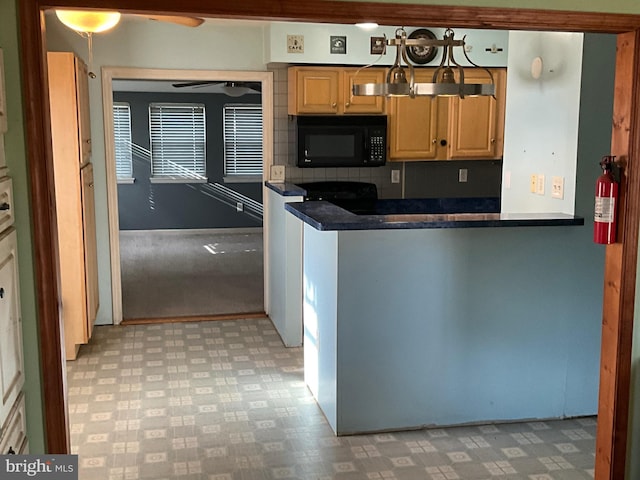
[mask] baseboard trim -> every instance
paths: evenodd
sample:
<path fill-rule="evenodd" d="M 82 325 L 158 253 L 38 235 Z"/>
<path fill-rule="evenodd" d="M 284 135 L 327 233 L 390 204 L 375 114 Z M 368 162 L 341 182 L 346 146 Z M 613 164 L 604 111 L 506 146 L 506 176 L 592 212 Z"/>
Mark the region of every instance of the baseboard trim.
<path fill-rule="evenodd" d="M 159 324 L 168 323 L 183 323 L 194 322 L 213 321 L 236 320 L 263 318 L 269 318 L 264 311 L 261 312 L 251 312 L 232 314 L 222 314 L 214 315 L 192 316 L 167 317 L 151 318 L 144 318 L 124 319 L 120 324 L 121 326 L 134 325 Z"/>
<path fill-rule="evenodd" d="M 122 235 L 133 234 L 150 233 L 173 234 L 177 235 L 194 234 L 239 234 L 258 233 L 262 233 L 264 227 L 244 227 L 242 228 L 221 228 L 199 229 L 165 229 L 143 230 L 120 230 L 118 234 Z"/>

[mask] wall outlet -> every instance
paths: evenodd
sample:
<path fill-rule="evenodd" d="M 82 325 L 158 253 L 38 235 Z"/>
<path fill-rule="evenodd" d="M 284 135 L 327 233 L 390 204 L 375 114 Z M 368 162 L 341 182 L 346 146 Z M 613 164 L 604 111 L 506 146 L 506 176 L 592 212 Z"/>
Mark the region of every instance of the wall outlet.
<path fill-rule="evenodd" d="M 400 170 L 391 170 L 391 183 L 395 184 L 400 183 Z"/>
<path fill-rule="evenodd" d="M 537 177 L 536 192 L 539 195 L 544 195 L 545 191 L 545 176 L 541 174 L 540 173 Z"/>
<path fill-rule="evenodd" d="M 459 173 L 458 178 L 459 183 L 465 183 L 467 182 L 468 170 L 469 169 L 461 168 L 458 173 Z"/>
<path fill-rule="evenodd" d="M 552 190 L 551 194 L 552 198 L 563 199 L 564 195 L 564 177 L 554 176 L 552 179 Z"/>
<path fill-rule="evenodd" d="M 270 170 L 270 180 L 273 181 L 284 181 L 285 179 L 285 166 L 283 165 L 271 165 Z"/>
<path fill-rule="evenodd" d="M 530 192 L 532 193 L 536 193 L 537 189 L 538 176 L 536 174 L 532 174 L 530 177 Z"/>
<path fill-rule="evenodd" d="M 244 209 L 244 204 L 241 202 L 237 202 L 236 204 L 236 208 L 237 212 L 242 212 Z"/>

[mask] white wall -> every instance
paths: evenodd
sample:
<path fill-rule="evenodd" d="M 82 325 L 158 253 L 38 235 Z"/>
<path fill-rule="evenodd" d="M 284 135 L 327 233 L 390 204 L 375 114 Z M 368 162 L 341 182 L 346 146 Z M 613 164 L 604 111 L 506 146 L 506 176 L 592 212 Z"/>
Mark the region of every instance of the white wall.
<path fill-rule="evenodd" d="M 296 23 L 292 22 L 273 22 L 265 30 L 265 62 L 335 64 L 349 64 L 364 65 L 372 63 L 383 65 L 389 65 L 393 63 L 396 53 L 396 47 L 388 47 L 386 54 L 381 59 L 379 54 L 370 55 L 370 37 L 387 35 L 387 38 L 395 38 L 396 27 L 383 26 L 367 31 L 353 25 Z M 455 39 L 461 39 L 466 36 L 465 41 L 470 59 L 476 64 L 495 67 L 506 66 L 507 59 L 508 31 L 461 29 L 454 29 Z M 330 38 L 333 35 L 347 36 L 347 54 L 330 54 Z M 304 53 L 287 53 L 287 35 L 304 35 Z M 445 29 L 428 27 L 438 38 L 442 38 Z M 454 52 L 455 60 L 464 65 L 468 64 L 460 52 Z M 438 53 L 429 66 L 440 62 L 442 49 L 438 48 Z M 492 53 L 486 52 L 486 48 L 491 49 L 494 45 L 503 51 Z M 423 27 L 405 27 L 408 35 L 415 30 Z"/>
<path fill-rule="evenodd" d="M 522 212 L 549 212 L 574 213 L 575 186 L 582 61 L 583 33 L 510 32 L 507 80 L 507 96 L 505 122 L 502 198 L 502 211 L 507 213 Z M 564 197 L 561 201 L 551 196 L 553 175 L 564 177 Z M 544 195 L 529 192 L 531 174 L 544 175 Z M 543 60 L 543 75 L 537 80 L 531 76 L 531 61 L 538 56 Z"/>
<path fill-rule="evenodd" d="M 251 26 L 226 26 L 222 24 L 206 24 L 193 28 L 143 19 L 124 19 L 114 30 L 93 36 L 93 70 L 98 76 L 89 83 L 92 139 L 92 161 L 94 165 L 99 279 L 100 306 L 96 324 L 112 324 L 111 291 L 111 275 L 109 239 L 101 78 L 100 72 L 101 66 L 179 69 L 218 70 L 246 70 L 265 71 L 261 46 L 263 38 L 263 28 L 261 23 Z M 73 51 L 88 63 L 87 41 L 61 24 L 54 15 L 47 15 L 47 49 L 53 51 Z"/>

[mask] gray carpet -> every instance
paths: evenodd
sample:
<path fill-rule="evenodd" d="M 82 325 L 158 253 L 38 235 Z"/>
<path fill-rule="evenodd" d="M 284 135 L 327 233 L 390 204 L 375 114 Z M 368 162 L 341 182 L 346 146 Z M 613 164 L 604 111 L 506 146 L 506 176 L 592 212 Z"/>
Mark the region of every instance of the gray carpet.
<path fill-rule="evenodd" d="M 123 319 L 220 315 L 264 311 L 263 286 L 263 249 L 261 228 L 255 233 L 209 233 L 148 231 L 120 232 Z"/>

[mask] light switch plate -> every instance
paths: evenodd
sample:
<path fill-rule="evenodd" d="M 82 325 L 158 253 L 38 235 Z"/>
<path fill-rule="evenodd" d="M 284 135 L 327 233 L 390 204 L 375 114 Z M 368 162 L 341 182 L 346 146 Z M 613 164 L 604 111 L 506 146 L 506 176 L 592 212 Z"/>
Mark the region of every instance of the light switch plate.
<path fill-rule="evenodd" d="M 459 183 L 465 183 L 467 182 L 468 174 L 468 169 L 464 168 L 460 168 L 458 174 L 458 179 Z"/>
<path fill-rule="evenodd" d="M 287 35 L 287 53 L 304 53 L 304 35 Z"/>
<path fill-rule="evenodd" d="M 537 189 L 537 181 L 538 176 L 536 174 L 532 174 L 530 177 L 530 192 L 532 193 L 536 193 Z"/>
<path fill-rule="evenodd" d="M 400 170 L 394 170 L 396 169 L 392 170 L 391 171 L 391 183 L 394 184 L 400 183 Z"/>
<path fill-rule="evenodd" d="M 541 174 L 540 173 L 537 177 L 536 193 L 539 195 L 544 195 L 545 193 L 545 176 Z"/>
<path fill-rule="evenodd" d="M 285 166 L 283 165 L 272 165 L 270 168 L 270 177 L 271 181 L 284 181 L 285 179 Z"/>

